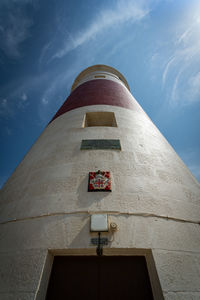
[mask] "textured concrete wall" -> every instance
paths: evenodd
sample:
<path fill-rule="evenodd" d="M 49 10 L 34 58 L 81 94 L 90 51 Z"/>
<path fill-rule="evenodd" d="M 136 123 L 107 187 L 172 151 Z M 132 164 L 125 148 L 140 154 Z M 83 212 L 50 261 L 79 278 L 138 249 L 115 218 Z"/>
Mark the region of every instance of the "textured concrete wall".
<path fill-rule="evenodd" d="M 88 249 L 89 253 L 95 254 L 95 247 L 90 245 L 90 214 L 98 212 L 103 212 L 109 215 L 110 220 L 117 223 L 119 230 L 114 234 L 114 238 L 105 249 L 105 254 L 114 249 L 152 249 L 153 255 L 160 280 L 165 299 L 200 299 L 200 227 L 198 223 L 200 219 L 200 186 L 168 143 L 133 98 L 132 110 L 120 107 L 107 105 L 92 105 L 71 110 L 57 118 L 48 126 L 10 178 L 1 191 L 0 209 L 1 213 L 0 223 L 0 299 L 36 299 L 44 299 L 45 284 L 40 286 L 42 273 L 46 263 L 48 250 L 65 252 L 71 249 Z M 100 170 L 111 171 L 112 183 L 112 193 L 105 192 L 87 193 L 88 171 L 95 171 Z M 85 112 L 105 111 L 114 112 L 118 127 L 90 127 L 82 128 Z M 80 150 L 81 139 L 116 139 L 121 141 L 122 150 Z"/>

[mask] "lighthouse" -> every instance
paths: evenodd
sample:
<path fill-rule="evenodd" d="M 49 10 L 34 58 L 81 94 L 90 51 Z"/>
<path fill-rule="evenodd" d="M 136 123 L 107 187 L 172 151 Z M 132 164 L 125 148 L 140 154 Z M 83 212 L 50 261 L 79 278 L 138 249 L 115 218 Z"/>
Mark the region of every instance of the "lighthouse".
<path fill-rule="evenodd" d="M 119 71 L 107 65 L 96 65 L 83 70 L 75 79 L 69 96 L 1 190 L 0 211 L 0 299 L 4 300 L 81 299 L 158 299 L 174 300 L 179 299 L 200 299 L 200 185 L 187 168 L 132 95 L 127 81 Z"/>

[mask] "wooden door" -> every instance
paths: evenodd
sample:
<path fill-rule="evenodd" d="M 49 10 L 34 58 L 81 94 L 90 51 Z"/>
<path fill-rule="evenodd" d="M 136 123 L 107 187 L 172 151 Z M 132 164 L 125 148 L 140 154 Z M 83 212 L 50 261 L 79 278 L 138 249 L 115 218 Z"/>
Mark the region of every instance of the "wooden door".
<path fill-rule="evenodd" d="M 82 299 L 105 300 L 134 300 L 149 300 L 153 299 L 151 287 L 147 269 L 145 257 L 141 256 L 72 256 L 56 256 L 54 260 L 53 266 L 49 283 L 46 300 L 78 300 Z"/>

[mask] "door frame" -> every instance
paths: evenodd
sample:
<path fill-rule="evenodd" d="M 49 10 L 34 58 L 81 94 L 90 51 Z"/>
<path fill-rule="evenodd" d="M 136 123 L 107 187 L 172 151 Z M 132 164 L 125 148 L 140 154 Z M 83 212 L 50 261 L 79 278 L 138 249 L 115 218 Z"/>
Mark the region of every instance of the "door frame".
<path fill-rule="evenodd" d="M 125 248 L 104 248 L 103 256 L 144 256 L 146 260 L 147 268 L 153 294 L 154 300 L 164 300 L 162 291 L 161 286 L 157 272 L 151 249 L 147 249 Z M 40 281 L 35 300 L 43 300 L 45 299 L 52 268 L 53 264 L 54 256 L 96 256 L 96 248 L 89 248 L 87 249 L 48 249 L 45 262 L 41 276 Z"/>

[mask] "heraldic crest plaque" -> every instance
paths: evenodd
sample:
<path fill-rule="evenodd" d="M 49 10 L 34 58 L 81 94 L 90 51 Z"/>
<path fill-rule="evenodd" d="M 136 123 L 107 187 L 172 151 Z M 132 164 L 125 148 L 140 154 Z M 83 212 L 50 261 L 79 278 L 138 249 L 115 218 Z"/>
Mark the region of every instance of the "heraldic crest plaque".
<path fill-rule="evenodd" d="M 111 181 L 110 172 L 105 171 L 101 171 L 99 170 L 96 172 L 89 172 L 89 179 L 88 190 L 89 192 L 102 191 L 107 191 L 111 192 Z"/>

